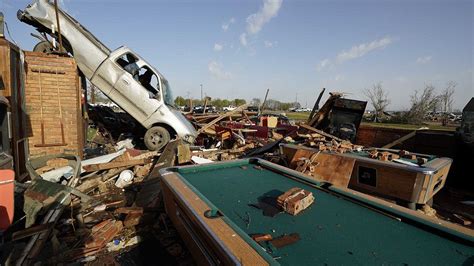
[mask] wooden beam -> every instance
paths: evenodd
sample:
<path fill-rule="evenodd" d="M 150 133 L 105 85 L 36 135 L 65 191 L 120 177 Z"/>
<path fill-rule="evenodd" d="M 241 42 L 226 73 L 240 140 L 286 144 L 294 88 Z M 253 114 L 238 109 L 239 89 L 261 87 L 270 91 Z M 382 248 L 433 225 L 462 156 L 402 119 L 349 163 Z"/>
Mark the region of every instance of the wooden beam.
<path fill-rule="evenodd" d="M 318 97 L 316 102 L 315 103 L 311 112 L 307 120 L 307 124 L 308 122 L 309 124 L 312 119 L 315 113 L 319 108 L 319 103 L 325 91 L 325 88 L 323 88 Z"/>
<path fill-rule="evenodd" d="M 326 137 L 333 139 L 337 141 L 343 141 L 343 140 L 335 136 L 318 129 L 312 127 L 308 125 L 301 123 L 299 126 L 306 129 L 310 131 L 312 131 Z"/>
<path fill-rule="evenodd" d="M 50 230 L 54 225 L 55 224 L 51 222 L 49 223 L 36 225 L 19 231 L 14 232 L 12 235 L 12 240 L 15 241 L 28 237 Z"/>
<path fill-rule="evenodd" d="M 223 119 L 232 115 L 235 113 L 242 111 L 248 106 L 248 104 L 244 104 L 231 111 L 225 113 L 216 118 L 202 127 L 198 130 L 198 134 L 200 134 L 201 133 Z"/>
<path fill-rule="evenodd" d="M 122 161 L 105 163 L 97 164 L 93 164 L 85 166 L 82 166 L 86 173 L 87 172 L 92 172 L 102 170 L 107 170 L 115 168 L 124 167 L 131 167 L 137 165 L 142 165 L 146 164 L 151 163 L 151 159 L 137 159 L 139 160 L 134 160 Z"/>

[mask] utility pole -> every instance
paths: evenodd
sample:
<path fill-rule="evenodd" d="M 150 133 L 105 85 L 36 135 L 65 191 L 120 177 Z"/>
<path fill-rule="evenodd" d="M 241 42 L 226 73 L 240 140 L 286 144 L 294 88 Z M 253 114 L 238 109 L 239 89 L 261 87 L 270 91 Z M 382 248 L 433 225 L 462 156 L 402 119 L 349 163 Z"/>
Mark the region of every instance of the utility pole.
<path fill-rule="evenodd" d="M 269 89 L 267 89 L 264 99 L 264 100 L 259 110 L 259 114 L 261 114 L 261 112 L 263 112 L 267 99 L 268 93 L 269 93 Z"/>
<path fill-rule="evenodd" d="M 203 86 L 204 85 L 200 84 L 200 88 L 201 102 L 203 99 Z"/>
<path fill-rule="evenodd" d="M 59 53 L 62 53 L 63 51 L 63 47 L 61 31 L 58 10 L 58 5 L 57 0 L 54 0 L 55 14 L 56 16 L 57 30 L 59 41 Z"/>

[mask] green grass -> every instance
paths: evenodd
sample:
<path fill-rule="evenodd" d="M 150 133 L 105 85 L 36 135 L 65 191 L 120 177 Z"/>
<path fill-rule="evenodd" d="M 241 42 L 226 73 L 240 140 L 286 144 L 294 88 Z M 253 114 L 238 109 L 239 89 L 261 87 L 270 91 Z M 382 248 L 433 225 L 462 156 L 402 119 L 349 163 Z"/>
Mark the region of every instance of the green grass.
<path fill-rule="evenodd" d="M 418 129 L 422 127 L 427 127 L 432 130 L 436 130 L 455 131 L 456 127 L 457 126 L 444 126 L 437 124 L 430 123 L 423 125 L 404 124 L 384 123 L 362 122 L 362 125 L 365 125 L 375 127 L 392 128 L 401 129 L 414 130 Z M 286 112 L 286 116 L 291 120 L 304 121 L 306 121 L 309 116 L 310 112 Z"/>
<path fill-rule="evenodd" d="M 310 112 L 287 112 L 286 115 L 290 120 L 307 120 L 309 116 Z"/>
<path fill-rule="evenodd" d="M 416 130 L 422 127 L 427 127 L 432 130 L 455 131 L 456 127 L 455 125 L 449 126 L 444 126 L 437 124 L 433 123 L 429 123 L 422 125 L 404 124 L 384 123 L 362 122 L 362 125 L 365 125 L 375 127 L 390 128 L 399 129 Z M 305 121 L 308 119 L 310 112 L 285 112 L 286 116 L 291 120 L 301 121 Z M 280 113 L 279 111 L 274 113 Z"/>
<path fill-rule="evenodd" d="M 427 127 L 432 130 L 434 130 L 455 131 L 456 127 L 452 126 L 445 126 L 434 124 L 422 125 L 402 124 L 383 123 L 363 122 L 362 121 L 362 125 L 365 125 L 375 127 L 390 128 L 399 129 L 416 130 L 422 127 Z"/>

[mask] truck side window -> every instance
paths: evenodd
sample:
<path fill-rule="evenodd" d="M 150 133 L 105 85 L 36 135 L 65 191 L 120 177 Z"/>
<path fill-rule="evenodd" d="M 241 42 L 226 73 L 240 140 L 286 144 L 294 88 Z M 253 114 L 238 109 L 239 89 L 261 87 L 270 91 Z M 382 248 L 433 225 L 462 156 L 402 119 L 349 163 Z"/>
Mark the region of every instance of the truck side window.
<path fill-rule="evenodd" d="M 156 75 L 149 67 L 145 66 L 142 66 L 137 73 L 138 77 L 138 80 L 143 87 L 149 92 L 151 98 L 154 98 L 158 93 L 159 92 L 158 79 Z"/>
<path fill-rule="evenodd" d="M 130 53 L 126 53 L 116 59 L 117 64 L 119 65 L 125 70 L 133 76 L 135 76 L 138 69 L 138 67 L 136 63 L 138 60 L 138 58 L 132 54 Z"/>

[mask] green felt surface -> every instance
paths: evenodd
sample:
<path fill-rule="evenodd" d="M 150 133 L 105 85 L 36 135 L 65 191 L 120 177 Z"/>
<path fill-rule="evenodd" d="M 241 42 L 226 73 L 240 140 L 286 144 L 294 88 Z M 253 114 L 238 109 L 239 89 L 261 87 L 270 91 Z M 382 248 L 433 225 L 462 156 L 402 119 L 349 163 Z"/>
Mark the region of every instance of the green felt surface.
<path fill-rule="evenodd" d="M 320 189 L 307 185 L 265 168 L 257 169 L 254 164 L 232 162 L 228 164 L 212 165 L 179 169 L 178 173 L 243 231 L 248 234 L 257 233 L 269 233 L 275 237 L 284 234 L 299 233 L 301 240 L 295 244 L 279 249 L 272 255 L 282 257 L 276 260 L 285 265 L 400 265 L 474 265 L 474 247 L 451 240 L 415 226 L 394 219 Z M 275 217 L 265 217 L 261 210 L 248 206 L 249 203 L 257 203 L 260 196 L 271 191 L 285 191 L 293 187 L 299 187 L 312 192 L 315 197 L 315 203 L 301 214 L 294 216 L 284 213 L 279 214 Z M 247 228 L 246 218 L 248 212 L 250 223 Z"/>

